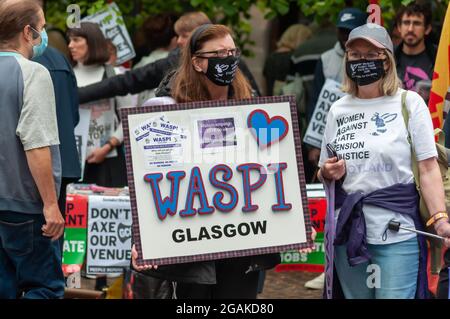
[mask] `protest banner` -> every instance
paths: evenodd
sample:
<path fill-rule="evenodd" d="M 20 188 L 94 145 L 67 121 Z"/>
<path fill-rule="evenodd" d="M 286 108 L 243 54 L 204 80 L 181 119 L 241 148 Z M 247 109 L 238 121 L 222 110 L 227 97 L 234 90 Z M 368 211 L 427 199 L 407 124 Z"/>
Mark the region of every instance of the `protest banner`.
<path fill-rule="evenodd" d="M 118 273 L 122 273 L 123 268 L 129 267 L 131 256 L 131 222 L 132 224 L 130 204 L 128 196 L 104 196 L 90 195 L 89 200 L 88 229 L 87 270 L 87 274 Z"/>
<path fill-rule="evenodd" d="M 66 198 L 66 215 L 63 250 L 63 273 L 68 274 L 75 273 L 80 271 L 86 254 L 87 222 L 88 197 L 83 195 L 74 195 L 68 194 Z"/>
<path fill-rule="evenodd" d="M 106 9 L 101 10 L 92 15 L 83 18 L 82 21 L 97 23 L 100 27 L 105 37 L 111 40 L 117 49 L 117 65 L 121 64 L 135 57 L 135 51 L 120 10 L 114 2 L 108 4 Z"/>
<path fill-rule="evenodd" d="M 89 128 L 91 113 L 90 109 L 83 108 L 79 108 L 79 117 L 80 119 L 78 124 L 75 128 L 74 132 L 77 150 L 79 159 L 81 166 L 81 176 L 83 176 L 85 163 L 87 154 L 87 145 L 89 133 Z"/>
<path fill-rule="evenodd" d="M 323 233 L 318 233 L 315 242 L 315 250 L 309 254 L 305 253 L 301 253 L 298 251 L 289 251 L 281 253 L 281 263 L 275 267 L 275 272 L 292 271 L 300 271 L 315 272 L 320 273 L 324 272 L 325 258 L 324 235 Z"/>
<path fill-rule="evenodd" d="M 157 264 L 161 265 L 271 253 L 301 248 L 312 247 L 310 217 L 307 204 L 301 149 L 301 142 L 294 97 L 281 96 L 260 98 L 238 101 L 214 101 L 122 109 L 121 114 L 124 131 L 131 205 L 133 217 L 133 237 L 138 254 L 137 265 Z"/>
<path fill-rule="evenodd" d="M 324 239 L 324 230 L 326 210 L 326 197 L 322 184 L 308 184 L 306 188 L 307 190 L 308 204 L 311 217 L 311 223 L 317 232 L 315 243 L 315 249 L 312 253 L 308 254 L 301 253 L 296 251 L 281 252 L 281 263 L 275 267 L 277 272 L 286 271 L 297 271 L 320 272 L 324 271 L 325 258 Z"/>
<path fill-rule="evenodd" d="M 341 90 L 341 84 L 331 79 L 327 79 L 324 84 L 321 91 L 317 102 L 311 119 L 304 137 L 304 142 L 312 146 L 317 148 L 321 148 L 321 144 L 323 136 L 325 129 L 328 112 L 332 104 L 343 96 L 344 94 Z"/>

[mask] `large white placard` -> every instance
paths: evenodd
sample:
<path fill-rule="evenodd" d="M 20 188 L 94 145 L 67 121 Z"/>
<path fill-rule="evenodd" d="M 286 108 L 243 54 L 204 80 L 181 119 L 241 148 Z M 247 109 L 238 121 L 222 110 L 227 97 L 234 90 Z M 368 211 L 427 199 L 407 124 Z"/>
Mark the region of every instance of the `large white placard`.
<path fill-rule="evenodd" d="M 128 196 L 103 196 L 91 195 L 89 198 L 88 223 L 88 229 L 87 272 L 91 274 L 110 273 L 122 273 L 123 268 L 129 267 L 131 256 L 131 242 L 132 232 L 131 228 L 132 220 L 130 204 Z"/>
<path fill-rule="evenodd" d="M 289 247 L 309 247 L 313 244 L 307 238 L 310 228 L 301 162 L 300 139 L 297 124 L 292 124 L 296 105 L 291 98 L 283 97 L 284 102 L 272 102 L 271 98 L 254 99 L 255 105 L 247 101 L 245 105 L 231 106 L 180 109 L 182 105 L 164 106 L 164 111 L 155 112 L 155 107 L 123 111 L 125 142 L 127 149 L 127 161 L 133 166 L 129 176 L 130 191 L 134 217 L 139 222 L 133 225 L 135 242 L 139 253 L 139 262 L 165 264 L 274 252 Z M 253 130 L 259 128 L 259 135 Z"/>
<path fill-rule="evenodd" d="M 111 40 L 117 49 L 117 59 L 116 64 L 119 65 L 135 57 L 135 51 L 121 13 L 118 7 L 115 3 L 110 3 L 107 8 L 98 12 L 93 15 L 85 17 L 82 21 L 97 23 L 100 27 L 105 37 Z"/>

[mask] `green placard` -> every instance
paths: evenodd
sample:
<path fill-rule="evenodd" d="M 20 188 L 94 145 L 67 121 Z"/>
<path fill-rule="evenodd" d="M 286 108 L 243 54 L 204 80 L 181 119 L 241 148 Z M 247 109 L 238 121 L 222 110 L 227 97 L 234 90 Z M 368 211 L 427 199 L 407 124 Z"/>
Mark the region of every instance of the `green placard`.
<path fill-rule="evenodd" d="M 315 240 L 316 247 L 315 251 L 309 254 L 303 254 L 296 251 L 290 251 L 281 253 L 282 263 L 287 265 L 292 264 L 297 264 L 320 265 L 324 265 L 325 261 L 324 233 L 317 233 L 317 236 Z"/>
<path fill-rule="evenodd" d="M 83 264 L 86 252 L 87 236 L 87 230 L 84 228 L 66 228 L 64 235 L 63 258 L 63 265 L 81 265 Z"/>

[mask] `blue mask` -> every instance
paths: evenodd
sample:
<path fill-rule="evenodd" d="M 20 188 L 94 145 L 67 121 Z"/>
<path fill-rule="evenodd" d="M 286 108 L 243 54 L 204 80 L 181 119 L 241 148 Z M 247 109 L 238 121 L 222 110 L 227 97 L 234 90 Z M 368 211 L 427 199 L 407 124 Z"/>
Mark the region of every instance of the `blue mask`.
<path fill-rule="evenodd" d="M 42 55 L 46 49 L 48 44 L 48 36 L 45 29 L 44 29 L 39 33 L 34 29 L 32 29 L 38 33 L 41 39 L 41 40 L 40 44 L 36 45 L 33 46 L 33 54 L 32 58 L 38 57 Z"/>

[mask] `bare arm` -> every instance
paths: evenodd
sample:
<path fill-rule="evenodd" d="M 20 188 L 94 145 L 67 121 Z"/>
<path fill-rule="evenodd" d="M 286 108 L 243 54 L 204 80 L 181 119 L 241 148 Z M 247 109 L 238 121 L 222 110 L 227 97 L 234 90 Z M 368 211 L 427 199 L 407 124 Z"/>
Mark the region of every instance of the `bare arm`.
<path fill-rule="evenodd" d="M 420 182 L 420 188 L 430 215 L 433 215 L 440 211 L 446 211 L 445 198 L 444 190 L 440 170 L 436 159 L 435 157 L 420 161 L 418 163 Z M 450 245 L 450 223 L 444 219 L 440 219 L 433 225 L 440 236 L 447 237 L 445 244 L 448 248 Z"/>
<path fill-rule="evenodd" d="M 44 204 L 44 214 L 46 222 L 42 229 L 44 236 L 51 237 L 53 241 L 57 239 L 64 233 L 64 220 L 59 209 L 54 180 L 53 179 L 51 155 L 50 148 L 48 147 L 43 147 L 26 151 L 26 155 L 29 168 L 36 184 L 40 195 Z"/>
<path fill-rule="evenodd" d="M 420 180 L 420 187 L 422 195 L 424 198 L 427 207 L 431 215 L 435 214 L 439 211 L 446 211 L 445 198 L 441 175 L 439 167 L 436 158 L 433 157 L 422 161 L 419 161 L 418 164 Z"/>

